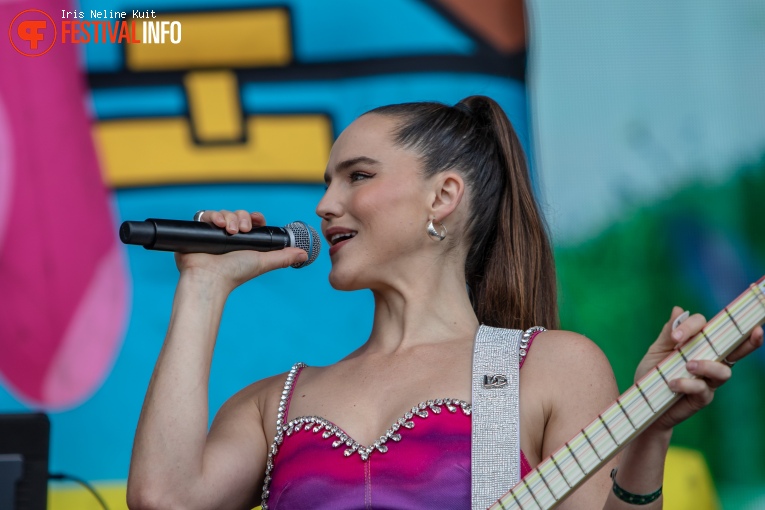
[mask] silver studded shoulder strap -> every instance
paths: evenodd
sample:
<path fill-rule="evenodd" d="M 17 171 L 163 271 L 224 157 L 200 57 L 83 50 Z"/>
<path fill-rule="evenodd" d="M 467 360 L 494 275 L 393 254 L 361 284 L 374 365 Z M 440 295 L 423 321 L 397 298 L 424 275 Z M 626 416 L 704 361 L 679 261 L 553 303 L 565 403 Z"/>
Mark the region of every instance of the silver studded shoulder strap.
<path fill-rule="evenodd" d="M 472 381 L 471 490 L 473 510 L 485 510 L 520 480 L 519 395 L 519 347 L 523 332 L 519 330 L 496 328 L 480 325 L 474 343 Z"/>

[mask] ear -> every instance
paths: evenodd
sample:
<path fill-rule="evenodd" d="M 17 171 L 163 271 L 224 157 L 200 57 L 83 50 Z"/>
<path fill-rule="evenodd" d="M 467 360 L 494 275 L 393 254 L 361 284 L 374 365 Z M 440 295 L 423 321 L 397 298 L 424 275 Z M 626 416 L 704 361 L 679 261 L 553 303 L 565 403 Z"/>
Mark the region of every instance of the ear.
<path fill-rule="evenodd" d="M 465 192 L 465 184 L 464 180 L 460 174 L 454 171 L 447 171 L 437 174 L 434 179 L 433 186 L 434 194 L 430 213 L 437 220 L 442 222 L 446 218 L 455 210 L 462 200 Z"/>

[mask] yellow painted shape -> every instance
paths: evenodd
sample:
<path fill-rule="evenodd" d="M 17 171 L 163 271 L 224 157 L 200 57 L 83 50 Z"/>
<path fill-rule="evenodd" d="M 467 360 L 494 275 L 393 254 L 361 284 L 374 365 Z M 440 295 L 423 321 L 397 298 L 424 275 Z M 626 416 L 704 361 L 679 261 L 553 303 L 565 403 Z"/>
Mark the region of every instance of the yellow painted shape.
<path fill-rule="evenodd" d="M 332 141 L 331 122 L 324 115 L 259 115 L 247 117 L 246 123 L 248 140 L 245 144 L 223 145 L 197 145 L 193 143 L 188 122 L 185 118 L 152 119 L 105 121 L 96 124 L 94 132 L 106 184 L 116 187 L 182 183 L 244 181 L 286 181 L 323 182 L 323 173 L 328 159 Z"/>
<path fill-rule="evenodd" d="M 181 22 L 181 42 L 173 45 L 166 36 L 164 44 L 146 44 L 147 36 L 144 32 L 144 20 L 136 20 L 137 38 L 144 42 L 140 44 L 125 44 L 127 68 L 133 71 L 189 69 L 211 67 L 238 67 L 283 66 L 292 60 L 291 34 L 288 10 L 280 8 L 195 13 L 162 14 L 146 22 L 177 21 Z"/>
<path fill-rule="evenodd" d="M 79 485 L 69 484 L 57 484 L 49 484 L 48 497 L 48 510 L 103 510 L 95 497 L 88 491 Z M 96 490 L 106 503 L 110 510 L 127 510 L 125 482 L 104 482 L 92 484 Z"/>
<path fill-rule="evenodd" d="M 676 447 L 671 447 L 668 452 L 665 469 L 663 493 L 665 510 L 717 510 L 721 508 L 715 488 L 705 460 L 701 453 L 695 450 Z"/>
<path fill-rule="evenodd" d="M 51 484 L 48 493 L 48 510 L 103 510 L 97 500 L 90 492 L 78 485 Z M 126 499 L 126 484 L 122 482 L 105 482 L 92 484 L 107 505 L 110 510 L 128 510 Z M 252 510 L 261 510 L 260 505 Z"/>
<path fill-rule="evenodd" d="M 199 140 L 206 142 L 236 140 L 242 137 L 243 121 L 239 97 L 239 91 L 235 74 L 229 71 L 189 72 L 184 78 L 184 84 L 186 88 L 190 112 L 194 130 Z"/>

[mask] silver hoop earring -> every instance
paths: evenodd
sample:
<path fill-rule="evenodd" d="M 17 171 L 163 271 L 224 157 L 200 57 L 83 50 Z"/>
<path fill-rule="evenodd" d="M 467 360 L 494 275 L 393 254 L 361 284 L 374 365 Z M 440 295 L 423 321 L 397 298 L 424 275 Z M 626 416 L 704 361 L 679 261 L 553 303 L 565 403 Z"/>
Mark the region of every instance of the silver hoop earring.
<path fill-rule="evenodd" d="M 434 224 L 434 220 L 431 219 L 428 224 L 427 228 L 427 232 L 430 237 L 435 240 L 441 241 L 445 238 L 447 234 L 447 230 L 443 223 L 436 221 L 440 228 L 440 232 L 435 228 Z"/>

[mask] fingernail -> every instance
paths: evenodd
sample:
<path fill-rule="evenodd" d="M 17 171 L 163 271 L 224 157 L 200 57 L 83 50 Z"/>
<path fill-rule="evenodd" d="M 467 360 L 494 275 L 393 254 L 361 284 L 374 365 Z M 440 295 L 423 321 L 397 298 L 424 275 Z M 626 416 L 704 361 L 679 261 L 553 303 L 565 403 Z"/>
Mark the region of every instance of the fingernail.
<path fill-rule="evenodd" d="M 686 364 L 686 366 L 687 370 L 692 371 L 693 371 L 698 368 L 698 362 L 694 360 L 690 361 Z"/>
<path fill-rule="evenodd" d="M 672 332 L 672 338 L 676 340 L 681 340 L 683 337 L 683 331 L 678 329 Z"/>
<path fill-rule="evenodd" d="M 229 229 L 235 231 L 237 231 L 237 226 L 235 222 L 233 221 L 232 220 L 229 224 Z"/>
<path fill-rule="evenodd" d="M 686 320 L 690 316 L 690 312 L 686 310 L 687 311 L 684 311 L 678 316 L 674 320 L 671 328 L 673 331 L 677 329 L 680 324 Z M 680 307 L 674 307 L 677 309 Z"/>
<path fill-rule="evenodd" d="M 245 220 L 243 219 L 242 219 L 239 224 L 239 228 L 242 229 L 246 228 L 247 224 Z"/>

